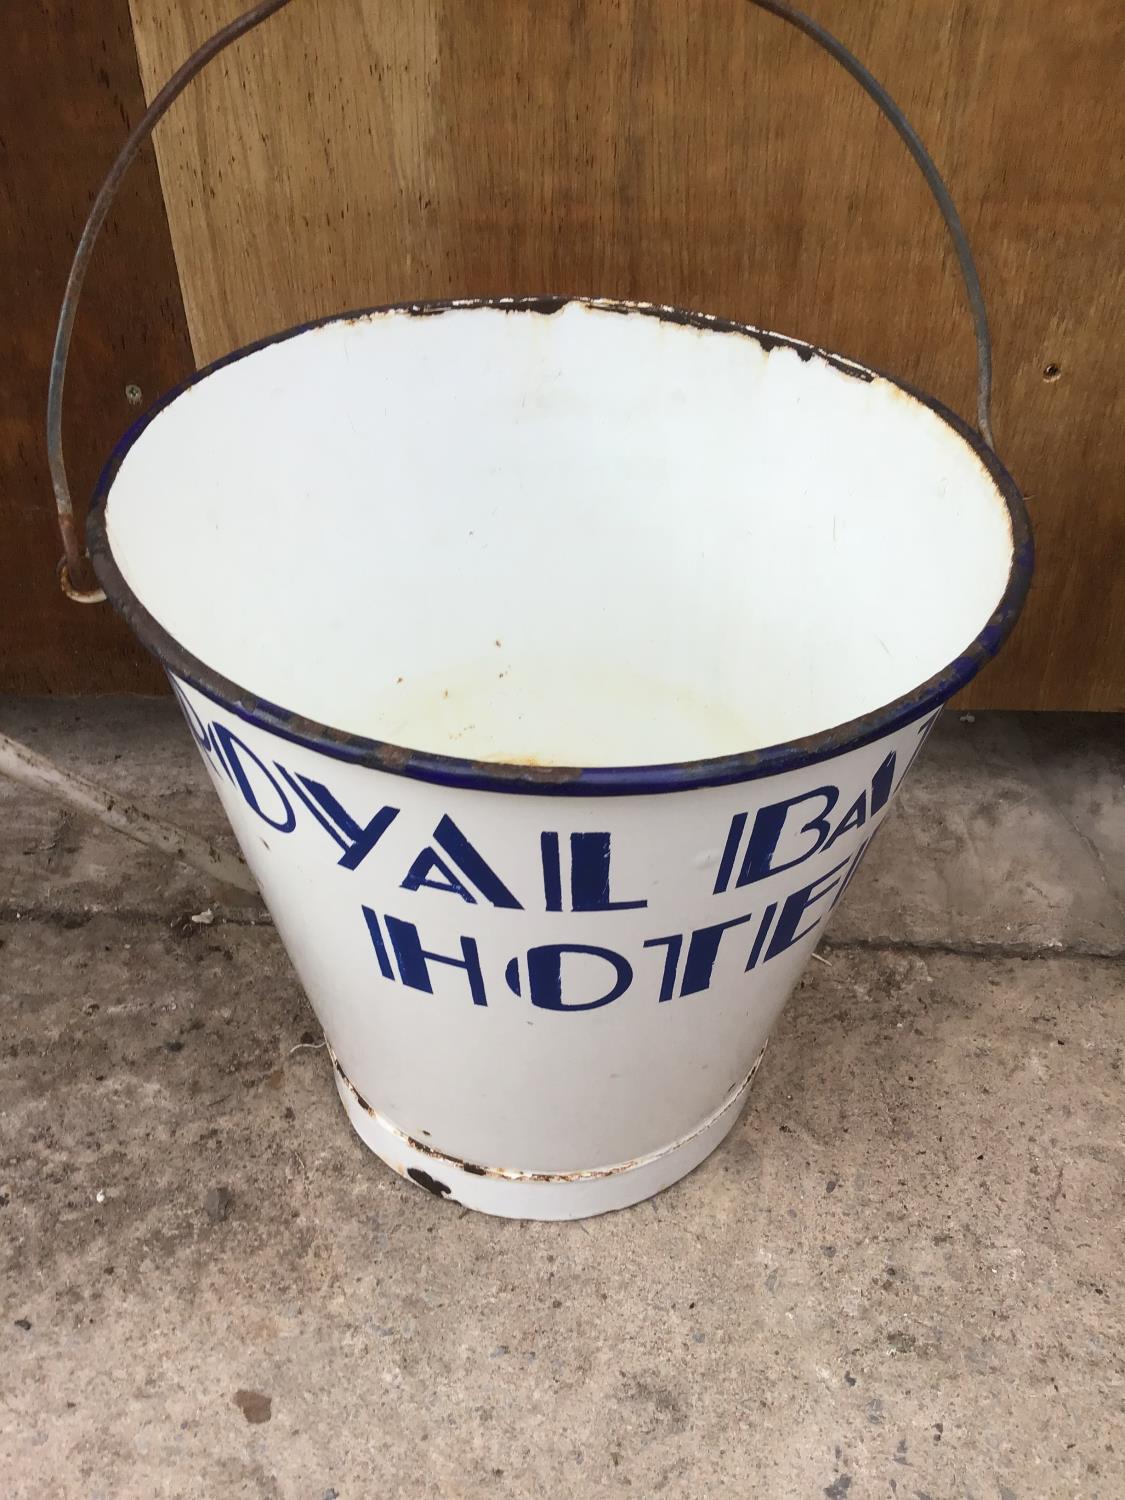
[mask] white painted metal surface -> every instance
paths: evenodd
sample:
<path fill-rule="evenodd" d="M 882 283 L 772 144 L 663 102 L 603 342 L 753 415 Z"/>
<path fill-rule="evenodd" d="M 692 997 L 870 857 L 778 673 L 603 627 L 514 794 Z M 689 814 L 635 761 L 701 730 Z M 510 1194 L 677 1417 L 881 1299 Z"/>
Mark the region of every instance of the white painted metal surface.
<path fill-rule="evenodd" d="M 767 1035 L 945 697 L 980 664 L 971 652 L 1010 589 L 1014 529 L 1003 489 L 963 433 L 891 382 L 801 347 L 599 306 L 573 303 L 553 312 L 462 307 L 423 317 L 393 312 L 318 327 L 239 358 L 167 403 L 123 454 L 104 500 L 107 545 L 121 580 L 102 574 L 167 663 L 204 760 L 332 1048 L 341 1096 L 356 1131 L 394 1168 L 441 1195 L 493 1213 L 564 1219 L 624 1206 L 657 1191 L 696 1165 L 733 1126 Z"/>

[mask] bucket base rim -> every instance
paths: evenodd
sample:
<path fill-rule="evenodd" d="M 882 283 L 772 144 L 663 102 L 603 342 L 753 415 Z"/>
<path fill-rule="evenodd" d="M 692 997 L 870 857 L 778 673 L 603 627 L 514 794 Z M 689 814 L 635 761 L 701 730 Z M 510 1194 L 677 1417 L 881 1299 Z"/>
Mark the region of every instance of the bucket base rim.
<path fill-rule="evenodd" d="M 329 1045 L 335 1084 L 349 1122 L 363 1143 L 398 1175 L 446 1201 L 497 1217 L 551 1221 L 576 1220 L 626 1208 L 652 1197 L 693 1171 L 715 1150 L 737 1123 L 766 1049 L 762 1049 L 747 1076 L 706 1120 L 679 1140 L 644 1157 L 607 1168 L 563 1173 L 536 1173 L 483 1167 L 464 1162 L 417 1142 L 370 1106 L 354 1088 Z"/>

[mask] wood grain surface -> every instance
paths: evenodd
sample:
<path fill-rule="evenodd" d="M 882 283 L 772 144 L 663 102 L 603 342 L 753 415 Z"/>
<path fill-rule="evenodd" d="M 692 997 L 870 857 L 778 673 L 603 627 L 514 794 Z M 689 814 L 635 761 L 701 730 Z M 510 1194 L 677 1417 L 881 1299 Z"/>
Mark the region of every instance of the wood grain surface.
<path fill-rule="evenodd" d="M 126 0 L 21 0 L 0 6 L 0 333 L 6 351 L 0 429 L 0 690 L 15 692 L 161 690 L 163 674 L 107 606 L 79 607 L 62 596 L 54 574 L 61 551 L 46 460 L 44 432 L 47 379 L 54 329 L 70 260 L 93 194 L 144 102 Z M 82 509 L 110 449 L 138 413 L 125 392 L 133 384 L 149 399 L 191 369 L 191 356 L 155 162 L 148 152 L 133 169 L 95 255 L 76 329 L 66 389 L 64 435 L 76 508 Z"/>
<path fill-rule="evenodd" d="M 740 0 L 299 0 L 224 55 L 172 110 L 156 145 L 192 344 L 200 363 L 275 329 L 330 312 L 413 297 L 554 291 L 642 298 L 702 309 L 794 333 L 891 371 L 970 414 L 974 383 L 971 327 L 942 223 L 901 143 L 854 84 L 807 40 Z M 950 183 L 980 261 L 996 343 L 996 434 L 1001 453 L 1028 494 L 1042 561 L 1025 619 L 1003 657 L 970 688 L 966 703 L 1001 707 L 1106 708 L 1125 706 L 1125 498 L 1122 494 L 1122 145 L 1117 119 L 1125 40 L 1120 0 L 808 0 L 808 7 L 866 61 L 911 115 Z M 130 0 L 142 77 L 150 95 L 195 44 L 242 7 L 243 0 Z"/>

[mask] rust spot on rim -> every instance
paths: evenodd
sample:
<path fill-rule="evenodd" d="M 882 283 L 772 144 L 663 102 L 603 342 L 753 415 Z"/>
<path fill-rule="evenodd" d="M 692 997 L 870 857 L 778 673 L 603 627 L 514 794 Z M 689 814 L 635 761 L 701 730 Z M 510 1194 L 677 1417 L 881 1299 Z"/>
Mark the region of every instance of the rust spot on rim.
<path fill-rule="evenodd" d="M 377 1112 L 358 1091 L 347 1076 L 337 1058 L 333 1054 L 333 1062 L 336 1071 L 363 1110 L 374 1118 L 377 1118 Z"/>

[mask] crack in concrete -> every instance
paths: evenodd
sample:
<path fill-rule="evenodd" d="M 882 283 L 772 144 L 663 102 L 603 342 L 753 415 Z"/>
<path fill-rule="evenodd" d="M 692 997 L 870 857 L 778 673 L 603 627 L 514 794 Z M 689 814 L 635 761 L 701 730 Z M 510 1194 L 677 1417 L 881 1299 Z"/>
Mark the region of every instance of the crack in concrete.
<path fill-rule="evenodd" d="M 918 940 L 888 937 L 859 937 L 836 942 L 827 938 L 821 947 L 824 952 L 873 951 L 894 951 L 922 955 L 932 954 L 985 959 L 1095 959 L 1100 961 L 1119 962 L 1125 960 L 1125 947 L 1103 948 L 1090 945 L 1064 945 L 985 941 L 977 942 L 958 940 Z"/>
<path fill-rule="evenodd" d="M 826 937 L 818 951 L 822 954 L 834 953 L 846 956 L 850 952 L 897 952 L 921 956 L 944 955 L 983 960 L 1011 959 L 1028 960 L 1091 960 L 1114 963 L 1125 961 L 1125 946 L 1110 948 L 1091 946 L 931 939 L 927 940 L 882 936 L 870 936 L 836 940 Z M 79 929 L 98 917 L 124 922 L 151 923 L 171 929 L 179 928 L 188 913 L 140 906 L 98 906 L 63 908 L 39 905 L 27 907 L 0 903 L 0 925 L 15 925 L 22 922 L 65 928 Z M 223 912 L 215 907 L 213 921 L 205 929 L 212 933 L 220 928 L 272 928 L 275 924 L 266 908 L 256 912 Z"/>

